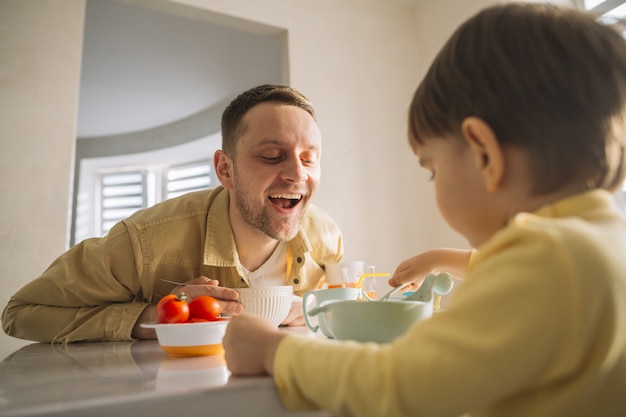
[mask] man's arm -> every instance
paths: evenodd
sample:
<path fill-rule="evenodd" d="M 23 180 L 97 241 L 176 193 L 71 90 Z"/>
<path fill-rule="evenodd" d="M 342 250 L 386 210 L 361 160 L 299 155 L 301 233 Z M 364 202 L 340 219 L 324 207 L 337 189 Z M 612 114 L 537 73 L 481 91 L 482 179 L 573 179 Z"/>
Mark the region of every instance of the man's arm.
<path fill-rule="evenodd" d="M 2 323 L 5 333 L 15 337 L 43 342 L 67 342 L 89 340 L 130 340 L 134 325 L 149 303 L 140 296 L 143 292 L 137 274 L 133 248 L 125 226 L 118 223 L 104 239 L 88 239 L 78 244 L 57 258 L 41 276 L 27 284 L 12 297 L 3 312 Z"/>

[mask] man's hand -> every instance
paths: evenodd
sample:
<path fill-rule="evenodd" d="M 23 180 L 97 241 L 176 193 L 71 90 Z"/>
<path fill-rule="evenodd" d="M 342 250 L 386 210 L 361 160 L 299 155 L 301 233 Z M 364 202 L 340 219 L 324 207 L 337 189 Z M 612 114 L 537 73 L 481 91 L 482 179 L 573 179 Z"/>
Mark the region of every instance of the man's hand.
<path fill-rule="evenodd" d="M 202 276 L 186 282 L 184 286 L 177 286 L 170 292 L 177 295 L 183 292 L 192 298 L 202 295 L 208 295 L 213 297 L 218 300 L 222 307 L 222 312 L 231 314 L 243 312 L 243 307 L 239 301 L 239 293 L 233 289 L 218 286 L 218 281 L 210 279 L 204 276 Z M 135 323 L 131 335 L 134 339 L 156 339 L 156 332 L 152 329 L 141 328 L 141 323 L 157 322 L 156 309 L 156 305 L 151 305 L 146 307 Z"/>
<path fill-rule="evenodd" d="M 193 298 L 203 295 L 208 295 L 218 300 L 218 301 L 222 306 L 222 311 L 229 314 L 236 313 L 240 313 L 243 311 L 243 307 L 239 301 L 239 294 L 235 289 L 218 286 L 219 282 L 204 276 L 200 276 L 192 280 L 185 282 L 186 286 L 177 286 L 170 293 L 175 294 L 186 293 L 188 297 Z"/>
<path fill-rule="evenodd" d="M 302 302 L 302 298 L 294 296 L 294 299 L 292 303 L 291 308 L 287 316 L 280 325 L 292 327 L 297 326 L 304 326 L 306 323 L 303 315 Z"/>
<path fill-rule="evenodd" d="M 223 340 L 223 345 L 228 369 L 235 375 L 257 375 L 273 373 L 274 357 L 279 344 L 286 335 L 275 327 L 267 320 L 258 316 L 243 314 L 232 317 Z"/>
<path fill-rule="evenodd" d="M 154 329 L 150 329 L 144 328 L 139 325 L 142 323 L 155 322 L 157 321 L 156 310 L 156 305 L 148 305 L 143 311 L 137 320 L 132 330 L 131 337 L 135 339 L 156 339 L 156 333 Z"/>

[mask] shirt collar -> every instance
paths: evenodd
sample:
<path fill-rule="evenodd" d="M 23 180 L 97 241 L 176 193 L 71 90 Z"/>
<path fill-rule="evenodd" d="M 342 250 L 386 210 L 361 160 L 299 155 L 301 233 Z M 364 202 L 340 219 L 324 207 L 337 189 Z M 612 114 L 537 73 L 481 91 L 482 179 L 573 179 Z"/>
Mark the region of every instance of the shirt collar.
<path fill-rule="evenodd" d="M 233 234 L 230 222 L 229 211 L 229 192 L 223 188 L 214 199 L 209 208 L 207 215 L 205 238 L 204 252 L 203 256 L 205 265 L 224 267 L 236 266 L 238 263 L 238 257 Z"/>
<path fill-rule="evenodd" d="M 567 197 L 542 207 L 535 211 L 534 214 L 543 217 L 553 217 L 551 218 L 568 217 L 574 215 L 579 216 L 583 213 L 587 213 L 602 208 L 609 208 L 613 209 L 616 205 L 612 195 L 608 191 L 601 189 L 596 189 Z"/>

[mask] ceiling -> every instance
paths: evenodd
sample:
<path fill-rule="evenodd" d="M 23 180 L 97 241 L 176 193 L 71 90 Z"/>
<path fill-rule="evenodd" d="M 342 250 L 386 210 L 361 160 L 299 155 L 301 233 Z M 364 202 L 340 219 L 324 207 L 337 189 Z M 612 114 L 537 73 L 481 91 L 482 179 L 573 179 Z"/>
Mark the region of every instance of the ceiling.
<path fill-rule="evenodd" d="M 143 131 L 175 122 L 200 112 L 250 87 L 264 83 L 287 83 L 287 70 L 283 66 L 285 61 L 286 33 L 280 29 L 247 31 L 213 23 L 197 18 L 199 10 L 187 9 L 194 18 L 184 17 L 133 4 L 133 0 L 87 0 L 81 73 L 77 135 L 80 139 L 117 135 Z M 595 0 L 599 9 L 607 4 L 620 5 L 625 1 L 607 0 Z M 425 0 L 392 0 L 396 2 L 415 6 Z"/>
<path fill-rule="evenodd" d="M 113 0 L 87 0 L 81 74 L 77 134 L 78 138 L 91 138 L 135 132 L 169 124 L 199 112 L 247 88 L 263 83 L 280 83 L 284 78 L 283 60 L 284 38 L 279 31 L 261 34 L 247 32 L 194 19 L 177 16 Z"/>

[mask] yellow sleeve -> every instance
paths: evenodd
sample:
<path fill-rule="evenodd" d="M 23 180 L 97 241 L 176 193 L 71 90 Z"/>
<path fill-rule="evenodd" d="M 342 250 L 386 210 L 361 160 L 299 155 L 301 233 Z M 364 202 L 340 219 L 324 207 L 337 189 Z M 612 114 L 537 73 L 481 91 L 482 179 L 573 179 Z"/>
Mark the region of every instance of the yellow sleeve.
<path fill-rule="evenodd" d="M 274 368 L 274 377 L 282 402 L 287 409 L 296 410 L 309 410 L 321 407 L 339 415 L 350 415 L 375 416 L 388 415 L 378 409 L 369 409 L 372 398 L 367 399 L 370 395 L 367 391 L 369 385 L 355 386 L 356 381 L 363 381 L 362 374 L 370 374 L 381 367 L 367 366 L 380 360 L 381 346 L 374 344 L 360 344 L 353 342 L 339 342 L 328 339 L 313 339 L 297 335 L 290 335 L 283 339 L 276 352 Z M 380 392 L 382 380 L 370 388 Z M 377 401 L 379 397 L 377 393 L 374 397 Z"/>

